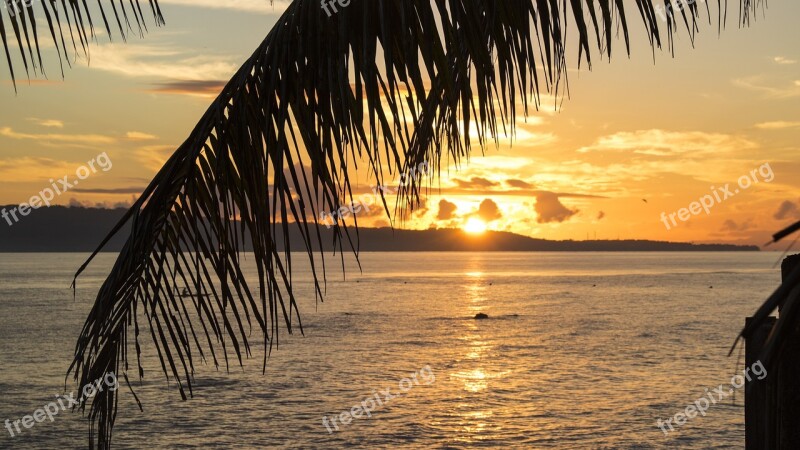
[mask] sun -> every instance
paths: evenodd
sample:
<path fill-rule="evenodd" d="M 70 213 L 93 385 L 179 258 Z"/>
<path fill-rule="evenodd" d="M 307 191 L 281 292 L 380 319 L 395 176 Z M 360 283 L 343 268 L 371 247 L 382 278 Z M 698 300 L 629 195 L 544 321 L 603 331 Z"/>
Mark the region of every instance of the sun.
<path fill-rule="evenodd" d="M 476 218 L 470 218 L 466 223 L 463 228 L 465 232 L 473 234 L 481 234 L 487 230 L 487 224 L 483 220 Z"/>

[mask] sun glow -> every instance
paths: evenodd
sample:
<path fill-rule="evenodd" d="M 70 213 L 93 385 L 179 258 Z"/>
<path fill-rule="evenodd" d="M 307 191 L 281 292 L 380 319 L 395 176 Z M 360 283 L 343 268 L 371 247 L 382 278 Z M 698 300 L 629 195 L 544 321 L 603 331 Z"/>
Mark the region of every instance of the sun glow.
<path fill-rule="evenodd" d="M 475 218 L 469 218 L 465 225 L 463 229 L 467 232 L 473 234 L 481 234 L 487 230 L 487 224 L 482 220 Z"/>

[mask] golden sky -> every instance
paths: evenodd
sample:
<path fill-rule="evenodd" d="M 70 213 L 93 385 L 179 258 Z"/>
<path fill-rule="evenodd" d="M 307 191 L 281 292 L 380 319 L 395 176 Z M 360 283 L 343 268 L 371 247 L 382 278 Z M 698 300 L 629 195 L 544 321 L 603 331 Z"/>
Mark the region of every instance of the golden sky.
<path fill-rule="evenodd" d="M 618 51 L 611 62 L 596 60 L 592 71 L 577 68 L 574 58 L 569 75 L 569 95 L 557 109 L 547 96 L 540 111 L 518 118 L 518 130 L 513 145 L 507 137 L 461 166 L 444 168 L 438 189 L 426 197 L 426 205 L 403 225 L 412 228 L 463 226 L 470 220 L 485 223 L 489 228 L 549 239 L 646 239 L 763 244 L 771 233 L 800 218 L 800 33 L 795 21 L 800 15 L 800 3 L 788 0 L 777 0 L 748 28 L 738 28 L 734 17 L 720 35 L 714 26 L 703 26 L 693 49 L 684 32 L 676 36 L 675 58 L 665 51 L 651 52 L 635 15 L 631 20 L 633 46 L 630 59 Z M 257 0 L 228 1 L 160 0 L 168 26 L 152 29 L 145 38 L 110 44 L 104 39 L 90 49 L 90 61 L 78 60 L 62 82 L 56 75 L 57 61 L 50 60 L 50 81 L 21 82 L 16 95 L 5 67 L 0 68 L 4 88 L 0 90 L 0 204 L 21 204 L 56 180 L 70 174 L 103 152 L 113 161 L 113 169 L 92 174 L 77 188 L 55 199 L 54 203 L 112 206 L 129 204 L 193 127 L 218 90 L 268 32 L 286 3 Z M 367 213 L 359 216 L 359 225 L 386 225 L 385 216 Z M 355 194 L 368 194 L 372 187 L 364 175 Z M 714 206 L 693 215 L 703 199 L 714 198 Z M 742 176 L 751 181 L 746 189 L 738 184 Z"/>

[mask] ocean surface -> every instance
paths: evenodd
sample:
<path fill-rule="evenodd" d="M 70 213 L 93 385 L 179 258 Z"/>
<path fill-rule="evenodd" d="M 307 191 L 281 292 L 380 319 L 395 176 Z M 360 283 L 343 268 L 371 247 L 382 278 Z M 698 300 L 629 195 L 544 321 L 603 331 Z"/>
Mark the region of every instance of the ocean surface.
<path fill-rule="evenodd" d="M 229 371 L 196 361 L 195 398 L 182 402 L 174 383 L 167 383 L 150 345 L 144 380 L 133 385 L 145 408 L 140 413 L 126 387 L 122 388 L 113 446 L 122 449 L 210 448 L 214 449 L 307 448 L 625 448 L 744 448 L 743 389 L 666 435 L 655 422 L 674 416 L 743 369 L 743 361 L 726 355 L 744 321 L 780 283 L 780 269 L 773 269 L 777 253 L 370 253 L 361 255 L 363 273 L 349 260 L 346 281 L 338 265 L 329 262 L 326 301 L 315 303 L 308 271 L 298 270 L 296 286 L 305 335 L 281 333 L 279 348 L 273 350 L 263 374 L 261 338 L 254 332 L 254 357 L 241 367 L 234 362 Z M 0 254 L 0 421 L 18 420 L 76 387 L 64 378 L 79 331 L 115 255 L 102 254 L 79 281 L 75 300 L 68 284 L 86 254 Z M 89 423 L 79 413 L 63 412 L 12 437 L 6 428 L 0 429 L 0 449 L 87 448 Z M 388 389 L 394 397 L 345 425 L 339 415 Z M 476 313 L 487 313 L 489 320 L 474 320 Z"/>

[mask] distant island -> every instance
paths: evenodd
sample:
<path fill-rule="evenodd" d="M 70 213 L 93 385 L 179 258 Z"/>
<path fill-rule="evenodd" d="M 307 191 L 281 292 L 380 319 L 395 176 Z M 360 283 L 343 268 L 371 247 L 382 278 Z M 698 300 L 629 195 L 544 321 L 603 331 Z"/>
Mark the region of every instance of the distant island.
<path fill-rule="evenodd" d="M 386 228 L 358 228 L 358 248 L 363 252 L 440 251 L 549 251 L 596 252 L 600 251 L 621 252 L 641 251 L 646 252 L 687 251 L 760 251 L 757 246 L 725 244 L 702 244 L 641 240 L 588 240 L 582 241 L 566 240 L 560 241 L 532 238 L 508 232 L 488 231 L 479 235 L 469 235 L 458 229 L 401 230 Z M 19 222 L 10 227 L 5 221 L 0 222 L 0 252 L 92 252 L 125 213 L 126 209 L 107 209 L 54 206 L 33 211 Z M 127 227 L 110 241 L 103 252 L 119 252 L 129 231 Z M 333 249 L 333 232 L 321 226 L 322 241 L 327 250 Z M 290 240 L 293 249 L 304 250 L 299 234 L 291 233 Z M 355 240 L 356 233 L 351 229 L 351 237 Z M 343 248 L 350 249 L 346 240 Z M 281 236 L 277 236 L 279 242 L 283 240 Z"/>

